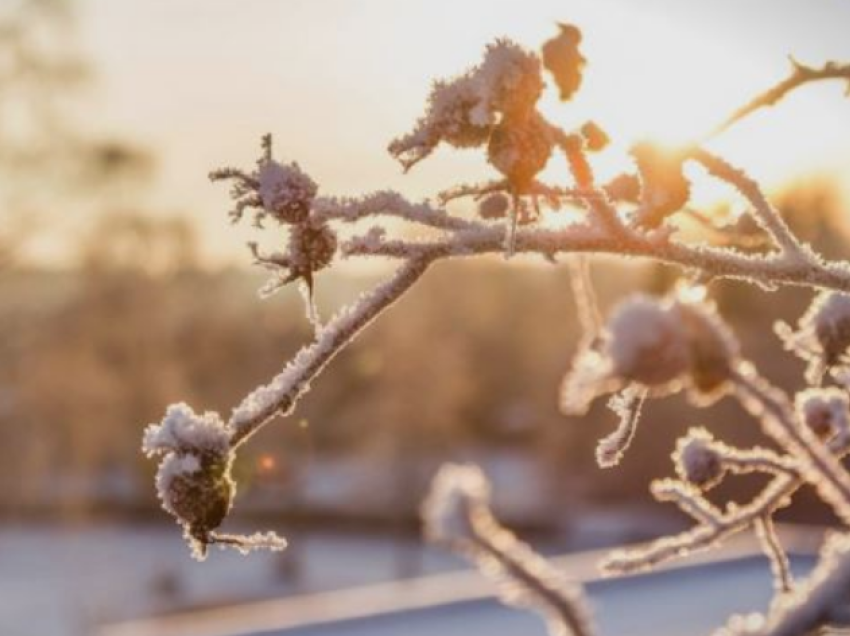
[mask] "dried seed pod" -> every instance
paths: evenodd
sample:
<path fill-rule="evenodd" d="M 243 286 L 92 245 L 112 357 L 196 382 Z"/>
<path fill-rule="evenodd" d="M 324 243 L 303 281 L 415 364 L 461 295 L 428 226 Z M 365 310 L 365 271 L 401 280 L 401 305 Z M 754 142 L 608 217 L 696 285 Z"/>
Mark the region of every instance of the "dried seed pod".
<path fill-rule="evenodd" d="M 796 397 L 796 406 L 800 419 L 814 432 L 816 436 L 825 441 L 833 440 L 838 434 L 845 439 L 850 431 L 850 402 L 846 393 L 836 388 L 832 387 L 824 389 L 810 389 L 799 393 Z"/>
<path fill-rule="evenodd" d="M 317 185 L 309 176 L 302 172 L 297 164 L 284 165 L 274 160 L 269 160 L 261 163 L 257 173 L 258 191 L 264 210 L 272 217 L 282 224 L 293 224 L 302 222 L 307 216 L 317 192 Z"/>
<path fill-rule="evenodd" d="M 288 256 L 290 272 L 289 279 L 303 278 L 312 290 L 313 274 L 328 266 L 332 261 L 337 248 L 337 238 L 335 232 L 326 224 L 320 224 L 304 223 L 293 227 L 290 233 Z"/>
<path fill-rule="evenodd" d="M 559 89 L 561 100 L 566 101 L 572 98 L 579 88 L 582 81 L 583 71 L 586 60 L 578 49 L 582 39 L 581 31 L 573 25 L 559 23 L 559 34 L 545 43 L 542 48 L 542 54 L 544 66 L 552 75 Z"/>
<path fill-rule="evenodd" d="M 527 115 L 516 117 L 505 117 L 494 129 L 488 145 L 488 161 L 507 178 L 516 194 L 526 192 L 536 176 L 546 165 L 552 153 L 554 142 L 550 127 L 536 111 Z"/>
<path fill-rule="evenodd" d="M 688 335 L 676 313 L 667 305 L 647 296 L 635 295 L 620 303 L 615 310 L 608 326 L 609 335 L 605 347 L 605 354 L 611 361 L 613 374 L 622 380 L 635 382 L 648 387 L 665 385 L 683 376 L 689 370 L 690 358 Z"/>
<path fill-rule="evenodd" d="M 777 323 L 775 329 L 787 348 L 808 362 L 806 377 L 809 383 L 816 385 L 821 384 L 825 371 L 838 366 L 847 364 L 850 345 L 850 295 L 838 292 L 821 292 L 813 301 L 799 321 L 796 332 L 784 323 Z"/>
<path fill-rule="evenodd" d="M 501 219 L 506 216 L 510 207 L 510 200 L 504 193 L 495 193 L 487 196 L 478 203 L 478 213 L 481 218 L 490 220 Z"/>
<path fill-rule="evenodd" d="M 721 456 L 713 446 L 713 439 L 709 433 L 703 429 L 696 429 L 689 432 L 687 436 L 679 440 L 675 456 L 676 470 L 680 477 L 703 491 L 708 490 L 718 484 L 723 479 L 725 472 Z"/>
<path fill-rule="evenodd" d="M 161 462 L 157 476 L 158 487 L 165 509 L 177 518 L 185 529 L 187 538 L 192 539 L 199 557 L 203 557 L 212 532 L 221 525 L 231 507 L 235 490 L 235 484 L 230 475 L 232 454 L 194 453 L 186 454 L 170 453 Z"/>

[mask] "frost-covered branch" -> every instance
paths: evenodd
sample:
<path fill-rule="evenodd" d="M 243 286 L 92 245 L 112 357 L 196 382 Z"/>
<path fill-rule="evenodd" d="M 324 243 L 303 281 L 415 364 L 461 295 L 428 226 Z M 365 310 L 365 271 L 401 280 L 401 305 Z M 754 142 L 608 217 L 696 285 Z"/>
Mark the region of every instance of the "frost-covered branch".
<path fill-rule="evenodd" d="M 818 564 L 806 580 L 799 585 L 793 592 L 779 596 L 765 615 L 756 614 L 732 617 L 726 627 L 716 632 L 714 636 L 803 636 L 815 633 L 822 628 L 835 624 L 847 627 L 847 606 L 850 595 L 850 534 L 836 534 L 826 540 L 822 549 Z"/>
<path fill-rule="evenodd" d="M 702 429 L 691 429 L 672 453 L 678 478 L 655 481 L 651 488 L 656 499 L 673 503 L 695 521 L 691 529 L 632 550 L 613 552 L 602 566 L 610 574 L 636 571 L 713 546 L 739 531 L 755 530 L 772 565 L 778 594 L 770 613 L 759 621 L 730 622 L 723 635 L 797 636 L 850 617 L 848 539 L 842 534 L 828 542 L 812 577 L 795 587 L 772 517 L 808 484 L 850 526 L 850 477 L 841 462 L 850 449 L 850 263 L 825 260 L 798 239 L 754 179 L 739 168 L 697 146 L 669 148 L 650 142 L 636 143 L 629 152 L 634 168 L 603 184 L 596 179 L 594 154 L 607 148 L 609 137 L 595 121 L 557 126 L 538 108 L 548 72 L 564 102 L 571 100 L 581 86 L 585 68 L 579 29 L 564 23 L 538 54 L 503 38 L 487 46 L 482 60 L 456 77 L 435 82 L 421 118 L 387 148 L 406 172 L 444 146 L 480 150 L 497 174 L 484 183 L 456 185 L 432 201 L 414 202 L 391 190 L 354 197 L 319 196 L 319 185 L 296 163 L 284 163 L 273 156 L 271 136 L 263 137 L 261 157 L 252 171 L 230 167 L 212 172 L 212 180 L 230 182 L 234 223 L 249 215 L 258 229 L 270 221 L 282 243 L 269 253 L 253 245 L 254 262 L 273 273 L 264 295 L 297 281 L 305 291 L 315 334 L 277 376 L 245 397 L 226 422 L 218 413 L 197 414 L 185 404 L 171 405 L 162 421 L 147 427 L 143 450 L 160 461 L 156 485 L 165 509 L 176 518 L 197 557 L 204 557 L 208 545 L 282 549 L 286 542 L 272 534 L 243 537 L 218 531 L 232 506 L 236 488 L 231 472 L 236 450 L 275 416 L 289 414 L 330 361 L 387 308 L 404 295 L 436 261 L 493 255 L 567 258 L 584 336 L 559 394 L 563 412 L 582 416 L 596 398 L 606 393 L 620 424 L 597 445 L 597 463 L 611 469 L 623 458 L 654 398 L 682 391 L 697 408 L 728 395 L 738 400 L 779 450 L 732 448 Z M 448 466 L 439 473 L 423 510 L 429 537 L 467 555 L 484 571 L 496 577 L 505 601 L 532 607 L 548 618 L 552 632 L 589 636 L 592 630 L 580 587 L 569 582 L 495 520 L 488 507 L 489 487 L 481 472 L 470 466 Z M 734 334 L 707 297 L 710 280 L 732 278 L 770 289 L 786 284 L 819 291 L 796 328 L 776 326 L 786 348 L 806 360 L 809 388 L 792 396 L 769 384 L 745 358 Z M 687 215 L 716 230 L 709 219 L 692 211 L 688 163 L 697 163 L 711 177 L 729 185 L 748 203 L 744 219 L 759 233 L 758 250 L 745 241 L 716 247 L 685 239 L 676 222 Z M 635 294 L 620 302 L 603 325 L 587 267 L 590 255 L 637 258 L 679 266 L 692 282 L 664 298 Z M 396 266 L 393 275 L 321 325 L 313 310 L 312 292 L 320 274 L 342 259 L 383 258 Z M 793 75 L 735 112 L 717 132 L 813 80 L 850 79 L 850 66 L 831 63 L 818 70 L 796 64 Z M 752 473 L 769 476 L 768 484 L 747 504 L 712 504 L 704 493 L 729 476 Z M 568 166 L 566 183 L 547 184 L 540 175 L 553 159 Z M 461 198 L 474 203 L 462 214 L 446 204 Z M 830 378 L 844 387 L 820 388 Z"/>
<path fill-rule="evenodd" d="M 763 108 L 775 105 L 790 93 L 806 84 L 818 81 L 831 80 L 845 80 L 848 85 L 847 90 L 850 95 L 850 64 L 841 64 L 834 62 L 829 62 L 819 69 L 804 65 L 791 58 L 793 68 L 791 74 L 785 79 L 755 97 L 746 104 L 738 109 L 714 130 L 713 134 L 721 133 L 736 123 Z"/>
<path fill-rule="evenodd" d="M 398 269 L 392 278 L 364 295 L 352 305 L 344 308 L 329 322 L 318 330 L 314 342 L 301 350 L 287 367 L 267 385 L 259 387 L 246 397 L 233 411 L 227 426 L 233 431 L 230 443 L 232 449 L 242 443 L 265 423 L 278 414 L 286 414 L 293 408 L 297 400 L 309 387 L 311 381 L 316 377 L 332 358 L 375 318 L 406 292 L 422 275 L 430 263 L 428 258 L 411 259 Z"/>
<path fill-rule="evenodd" d="M 474 465 L 444 465 L 433 481 L 431 491 L 423 505 L 423 518 L 426 536 L 431 540 L 446 546 L 464 555 L 473 561 L 498 584 L 502 599 L 507 603 L 536 610 L 547 619 L 551 636 L 590 636 L 594 633 L 586 600 L 581 586 L 568 580 L 531 549 L 498 523 L 491 513 L 489 505 L 490 487 L 483 473 Z"/>

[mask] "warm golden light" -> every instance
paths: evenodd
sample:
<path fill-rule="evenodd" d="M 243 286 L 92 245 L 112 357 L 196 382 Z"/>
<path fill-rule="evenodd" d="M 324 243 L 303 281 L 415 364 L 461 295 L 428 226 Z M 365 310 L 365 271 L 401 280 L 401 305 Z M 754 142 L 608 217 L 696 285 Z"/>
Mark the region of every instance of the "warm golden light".
<path fill-rule="evenodd" d="M 90 0 L 84 24 L 98 67 L 106 103 L 99 112 L 107 125 L 128 129 L 157 145 L 162 157 L 160 177 L 151 197 L 157 202 L 191 211 L 222 209 L 221 193 L 206 182 L 207 171 L 224 160 L 243 165 L 253 160 L 254 139 L 269 131 L 282 141 L 283 158 L 297 158 L 328 194 L 354 194 L 391 187 L 413 198 L 430 197 L 461 180 L 476 181 L 494 176 L 479 152 L 442 149 L 405 176 L 385 151 L 388 140 L 409 129 L 422 112 L 432 80 L 452 76 L 479 62 L 484 45 L 504 35 L 534 49 L 554 34 L 556 21 L 569 21 L 583 29 L 583 52 L 589 61 L 583 86 L 574 100 L 562 105 L 552 89 L 542 107 L 547 117 L 567 129 L 593 119 L 609 132 L 614 144 L 594 160 L 600 176 L 613 175 L 630 166 L 626 150 L 637 140 L 649 138 L 673 144 L 702 139 L 735 108 L 788 73 L 788 54 L 813 65 L 850 58 L 850 42 L 841 26 L 850 23 L 850 4 L 823 0 L 807 3 L 755 0 L 747 3 L 658 0 L 642 3 L 611 0 L 539 0 L 522 3 L 476 0 L 456 4 L 443 0 L 394 0 L 298 2 L 197 5 L 205 13 L 202 27 L 193 30 L 191 47 L 185 43 L 185 10 L 147 3 L 122 4 Z M 792 175 L 837 169 L 850 163 L 850 106 L 837 84 L 808 87 L 773 109 L 761 112 L 707 144 L 713 149 L 774 188 Z M 242 235 L 204 214 L 195 216 L 211 257 L 244 262 Z M 566 173 L 559 161 L 547 176 L 562 183 Z"/>

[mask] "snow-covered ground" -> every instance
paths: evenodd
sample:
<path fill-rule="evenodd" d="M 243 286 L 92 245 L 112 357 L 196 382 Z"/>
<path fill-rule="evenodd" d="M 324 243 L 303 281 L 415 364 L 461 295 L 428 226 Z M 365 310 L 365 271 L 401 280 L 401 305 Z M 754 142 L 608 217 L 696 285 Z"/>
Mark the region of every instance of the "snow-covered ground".
<path fill-rule="evenodd" d="M 176 526 L 102 525 L 60 529 L 30 524 L 0 527 L 0 635 L 5 636 L 91 636 L 95 634 L 173 634 L 181 636 L 266 636 L 360 636 L 487 633 L 491 636 L 545 633 L 536 617 L 504 609 L 486 596 L 493 588 L 451 555 L 423 546 L 413 538 L 315 532 L 287 532 L 292 547 L 281 555 L 259 553 L 244 557 L 232 552 L 213 551 L 206 563 L 193 562 Z M 714 625 L 731 610 L 755 608 L 765 603 L 771 589 L 765 563 L 760 558 L 677 570 L 621 581 L 590 582 L 590 592 L 599 611 L 604 635 L 688 636 L 708 632 L 700 627 Z M 557 564 L 584 579 L 593 578 L 597 553 L 562 557 Z M 659 617 L 664 619 L 660 631 L 639 631 Z M 728 559 L 752 550 L 751 546 L 726 553 Z M 138 620 L 157 615 L 172 616 L 163 622 Z M 398 584 L 391 581 L 423 575 L 420 579 Z M 806 567 L 806 560 L 797 560 L 797 567 Z"/>
<path fill-rule="evenodd" d="M 500 606 L 492 597 L 493 587 L 479 572 L 469 570 L 431 575 L 412 580 L 230 606 L 104 626 L 98 634 L 102 636 L 410 636 L 486 634 L 490 636 L 545 635 L 545 628 L 539 617 Z M 585 552 L 553 558 L 552 564 L 586 584 L 602 636 L 694 636 L 711 633 L 733 613 L 756 611 L 765 608 L 773 590 L 768 565 L 752 536 L 740 535 L 729 541 L 721 550 L 695 555 L 650 574 L 614 579 L 599 579 L 596 567 L 601 552 Z M 811 566 L 822 532 L 783 528 L 780 535 L 791 552 L 794 574 L 803 575 Z"/>
<path fill-rule="evenodd" d="M 191 608 L 355 586 L 458 567 L 463 564 L 439 551 L 421 547 L 416 540 L 316 532 L 287 534 L 292 546 L 282 554 L 257 553 L 245 557 L 230 551 L 213 550 L 205 563 L 193 562 L 177 526 L 103 525 L 61 529 L 28 524 L 0 527 L 0 635 L 5 636 L 87 636 L 95 632 L 96 625 Z"/>

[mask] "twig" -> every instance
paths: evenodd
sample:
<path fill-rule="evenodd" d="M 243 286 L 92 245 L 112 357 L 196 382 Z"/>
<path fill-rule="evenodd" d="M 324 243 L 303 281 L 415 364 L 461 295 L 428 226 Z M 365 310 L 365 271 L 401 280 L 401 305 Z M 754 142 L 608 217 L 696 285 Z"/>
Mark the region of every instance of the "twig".
<path fill-rule="evenodd" d="M 792 58 L 791 61 L 793 68 L 790 76 L 755 97 L 746 104 L 735 111 L 712 131 L 709 136 L 712 137 L 720 134 L 742 119 L 763 108 L 775 105 L 788 94 L 803 85 L 811 82 L 837 79 L 846 80 L 850 91 L 850 64 L 840 65 L 833 62 L 827 62 L 822 68 L 817 69 L 800 64 Z"/>

